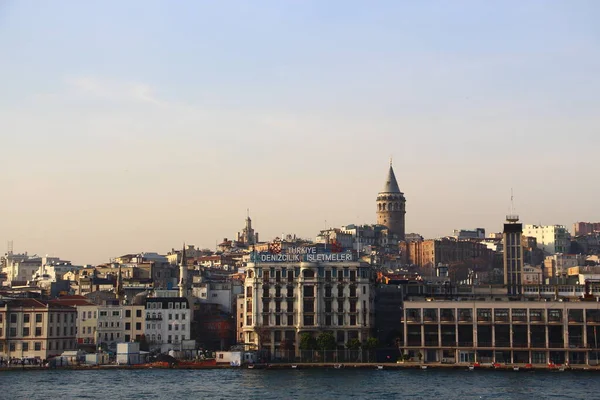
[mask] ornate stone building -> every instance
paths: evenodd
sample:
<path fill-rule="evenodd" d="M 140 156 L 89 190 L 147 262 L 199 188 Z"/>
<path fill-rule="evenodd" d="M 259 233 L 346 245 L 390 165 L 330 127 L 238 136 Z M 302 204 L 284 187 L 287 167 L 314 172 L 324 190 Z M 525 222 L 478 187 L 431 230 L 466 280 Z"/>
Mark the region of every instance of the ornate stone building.
<path fill-rule="evenodd" d="M 383 189 L 377 196 L 377 223 L 386 226 L 391 234 L 397 235 L 398 240 L 404 240 L 405 236 L 405 208 L 406 200 L 403 193 L 400 191 L 393 169 L 391 161 L 387 179 Z"/>

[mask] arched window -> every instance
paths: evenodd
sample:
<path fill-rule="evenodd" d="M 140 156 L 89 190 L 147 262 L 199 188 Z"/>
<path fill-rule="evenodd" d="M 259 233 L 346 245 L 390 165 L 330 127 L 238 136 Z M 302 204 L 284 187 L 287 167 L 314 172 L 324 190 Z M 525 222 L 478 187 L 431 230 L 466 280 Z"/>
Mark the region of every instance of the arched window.
<path fill-rule="evenodd" d="M 253 278 L 254 277 L 254 273 L 253 270 L 249 270 L 248 272 L 248 276 L 249 278 Z"/>
<path fill-rule="evenodd" d="M 162 341 L 161 334 L 158 334 L 158 341 L 161 342 Z"/>
<path fill-rule="evenodd" d="M 382 211 L 386 211 L 386 204 L 384 204 L 386 203 L 382 204 Z"/>
<path fill-rule="evenodd" d="M 151 338 L 152 342 L 155 342 L 156 340 L 156 335 L 154 334 L 152 334 Z"/>

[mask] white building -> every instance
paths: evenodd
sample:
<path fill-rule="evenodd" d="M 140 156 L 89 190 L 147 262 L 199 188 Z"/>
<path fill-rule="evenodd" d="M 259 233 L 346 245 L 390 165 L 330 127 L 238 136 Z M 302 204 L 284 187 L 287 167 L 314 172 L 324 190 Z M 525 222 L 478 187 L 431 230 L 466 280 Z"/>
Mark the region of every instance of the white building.
<path fill-rule="evenodd" d="M 368 265 L 354 260 L 351 252 L 333 253 L 320 253 L 316 247 L 288 248 L 280 254 L 261 253 L 256 256 L 255 260 L 247 265 L 246 272 L 244 305 L 238 313 L 242 320 L 243 342 L 252 343 L 275 354 L 281 349 L 282 344 L 292 345 L 299 351 L 299 341 L 301 333 L 308 333 L 315 336 L 324 330 L 332 332 L 340 349 L 350 340 L 357 339 L 363 342 L 368 339 L 374 322 L 373 297 L 371 282 L 371 270 Z"/>
<path fill-rule="evenodd" d="M 182 341 L 190 340 L 191 336 L 191 310 L 187 299 L 180 297 L 170 297 L 168 298 L 147 298 L 145 306 L 145 317 L 146 321 L 145 332 L 146 339 L 150 344 L 151 348 L 160 348 L 161 352 L 177 349 L 181 348 Z"/>
<path fill-rule="evenodd" d="M 233 280 L 228 282 L 203 282 L 196 284 L 192 289 L 192 293 L 199 303 L 203 303 L 216 304 L 220 305 L 223 312 L 232 313 L 235 306 L 235 302 L 238 295 L 243 293 L 242 286 L 240 281 Z"/>
<path fill-rule="evenodd" d="M 566 227 L 561 225 L 524 225 L 523 235 L 536 238 L 537 244 L 544 252 L 549 254 L 562 253 L 568 253 L 570 248 L 570 236 Z"/>

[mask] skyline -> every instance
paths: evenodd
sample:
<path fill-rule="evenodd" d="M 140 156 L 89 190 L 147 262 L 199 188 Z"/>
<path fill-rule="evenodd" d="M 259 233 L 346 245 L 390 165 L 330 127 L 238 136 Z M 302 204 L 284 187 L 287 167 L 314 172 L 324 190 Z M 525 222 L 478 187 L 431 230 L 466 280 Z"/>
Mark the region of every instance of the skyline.
<path fill-rule="evenodd" d="M 593 19 L 600 7 L 592 1 L 483 4 L 468 1 L 407 3 L 381 1 L 373 8 L 359 2 L 247 3 L 182 2 L 175 8 L 164 2 L 87 2 L 63 1 L 50 4 L 7 2 L 0 4 L 0 46 L 7 61 L 0 64 L 5 83 L 0 95 L 0 132 L 4 150 L 1 160 L 0 244 L 12 240 L 17 251 L 56 255 L 77 263 L 100 263 L 124 253 L 139 251 L 163 252 L 184 242 L 208 248 L 242 230 L 247 207 L 262 241 L 286 232 L 313 239 L 320 229 L 354 223 L 376 223 L 375 199 L 384 182 L 391 155 L 399 185 L 407 198 L 406 230 L 431 238 L 451 234 L 453 229 L 484 227 L 488 233 L 501 230 L 514 188 L 515 208 L 523 223 L 572 225 L 576 221 L 600 221 L 596 205 L 600 190 L 595 184 L 595 151 L 600 142 L 594 128 L 599 123 L 600 83 L 595 74 L 600 64 L 600 30 Z"/>

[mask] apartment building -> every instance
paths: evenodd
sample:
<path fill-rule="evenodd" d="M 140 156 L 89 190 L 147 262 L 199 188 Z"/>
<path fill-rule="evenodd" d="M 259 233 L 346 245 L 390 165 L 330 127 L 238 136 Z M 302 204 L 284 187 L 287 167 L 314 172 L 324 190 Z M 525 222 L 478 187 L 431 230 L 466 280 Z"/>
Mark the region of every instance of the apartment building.
<path fill-rule="evenodd" d="M 163 351 L 167 351 L 173 349 L 180 349 L 183 342 L 191 338 L 191 311 L 187 298 L 183 297 L 169 297 L 167 298 L 147 298 L 145 305 L 145 333 L 146 339 L 150 344 L 151 348 L 159 348 Z"/>
<path fill-rule="evenodd" d="M 72 350 L 76 348 L 76 312 L 75 308 L 58 304 L 51 301 L 44 301 L 33 299 L 17 299 L 0 301 L 0 356 L 6 358 L 36 358 L 43 360 L 55 355 L 59 355 L 66 350 Z"/>

